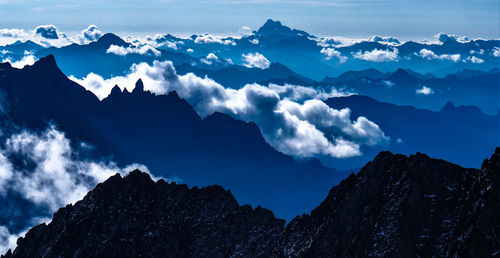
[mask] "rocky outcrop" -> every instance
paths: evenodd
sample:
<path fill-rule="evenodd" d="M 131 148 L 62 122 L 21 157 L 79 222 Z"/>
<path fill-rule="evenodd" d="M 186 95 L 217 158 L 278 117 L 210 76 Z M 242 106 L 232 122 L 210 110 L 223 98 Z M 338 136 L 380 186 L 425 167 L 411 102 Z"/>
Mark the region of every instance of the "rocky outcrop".
<path fill-rule="evenodd" d="M 280 248 L 287 257 L 462 257 L 489 257 L 500 253 L 500 222 L 498 214 L 500 207 L 499 195 L 500 151 L 498 147 L 494 155 L 483 163 L 482 170 L 468 169 L 440 160 L 432 159 L 421 153 L 408 157 L 383 152 L 365 166 L 357 175 L 353 174 L 332 189 L 322 204 L 308 215 L 298 217 L 288 224 Z"/>
<path fill-rule="evenodd" d="M 500 168 L 500 148 L 497 148 L 494 155 L 483 163 L 481 170 L 464 168 L 442 160 L 433 159 L 421 153 L 408 157 L 383 151 L 356 174 L 352 174 L 337 186 L 333 187 L 325 200 L 308 215 L 298 216 L 285 227 L 283 220 L 277 219 L 266 209 L 238 205 L 231 193 L 217 186 L 190 189 L 186 186 L 160 180 L 155 183 L 147 175 L 136 170 L 124 178 L 117 175 L 100 184 L 81 201 L 61 209 L 55 214 L 51 223 L 36 226 L 18 241 L 18 247 L 12 252 L 7 252 L 6 257 L 94 257 L 99 256 L 114 257 L 137 256 L 158 257 L 413 257 L 492 257 L 500 255 L 500 222 L 499 218 L 500 204 L 498 189 Z"/>
<path fill-rule="evenodd" d="M 18 240 L 18 246 L 11 256 L 10 252 L 5 257 L 224 257 L 270 257 L 284 227 L 284 221 L 275 218 L 271 211 L 259 207 L 253 210 L 250 206 L 239 206 L 231 193 L 218 186 L 190 189 L 185 185 L 169 184 L 162 180 L 154 183 L 147 174 L 138 171 L 134 171 L 124 178 L 116 174 L 87 194 L 85 198 L 74 205 L 68 205 L 55 213 L 51 223 L 38 225 L 30 230 L 25 237 Z"/>

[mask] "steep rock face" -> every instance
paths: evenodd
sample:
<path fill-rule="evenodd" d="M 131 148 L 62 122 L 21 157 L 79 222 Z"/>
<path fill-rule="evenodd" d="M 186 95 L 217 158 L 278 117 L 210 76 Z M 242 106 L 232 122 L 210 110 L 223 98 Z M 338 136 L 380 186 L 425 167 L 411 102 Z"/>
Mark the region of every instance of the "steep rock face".
<path fill-rule="evenodd" d="M 500 222 L 498 214 L 500 207 L 498 188 L 500 167 L 500 147 L 490 159 L 484 162 L 482 170 L 468 169 L 440 160 L 432 159 L 420 153 L 409 157 L 383 152 L 365 166 L 357 175 L 353 174 L 331 190 L 327 198 L 311 214 L 298 217 L 288 224 L 280 247 L 286 257 L 365 257 L 369 256 L 398 257 L 451 257 L 488 257 L 500 251 Z"/>
<path fill-rule="evenodd" d="M 309 215 L 298 216 L 284 228 L 284 221 L 275 218 L 270 211 L 260 208 L 253 210 L 248 206 L 239 206 L 230 193 L 217 186 L 188 189 L 185 185 L 168 184 L 161 180 L 155 183 L 145 174 L 136 170 L 124 178 L 114 176 L 90 192 L 83 200 L 58 210 L 50 224 L 36 226 L 18 241 L 18 247 L 12 252 L 7 252 L 6 257 L 85 257 L 89 256 L 122 257 L 126 256 L 169 257 L 391 257 L 493 257 L 499 254 L 500 244 L 499 193 L 500 147 L 490 159 L 484 161 L 481 170 L 464 168 L 442 160 L 432 159 L 421 153 L 408 157 L 383 151 L 356 175 L 352 175 L 331 190 L 326 199 Z"/>
<path fill-rule="evenodd" d="M 184 185 L 169 184 L 162 180 L 155 183 L 145 173 L 134 171 L 124 178 L 117 175 L 100 184 L 81 201 L 61 209 L 55 214 L 51 223 L 47 225 L 43 224 L 35 227 L 26 234 L 25 238 L 18 241 L 18 247 L 11 256 L 18 257 L 194 257 L 229 257 L 234 256 L 257 257 L 269 257 L 283 229 L 284 221 L 275 218 L 271 211 L 258 207 L 254 209 L 248 206 L 239 206 L 231 194 L 218 186 L 189 189 Z"/>

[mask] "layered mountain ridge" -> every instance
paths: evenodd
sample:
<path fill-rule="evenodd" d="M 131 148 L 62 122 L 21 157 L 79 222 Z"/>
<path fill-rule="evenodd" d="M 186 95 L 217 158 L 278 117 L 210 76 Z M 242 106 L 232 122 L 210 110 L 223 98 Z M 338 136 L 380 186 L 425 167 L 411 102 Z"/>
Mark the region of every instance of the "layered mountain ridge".
<path fill-rule="evenodd" d="M 231 188 L 238 200 L 255 205 L 265 205 L 289 219 L 296 214 L 310 209 L 319 203 L 331 185 L 340 181 L 345 175 L 324 166 L 317 160 L 297 160 L 274 149 L 265 141 L 256 123 L 240 121 L 221 113 L 215 113 L 204 118 L 200 117 L 186 100 L 180 98 L 174 91 L 166 95 L 156 95 L 148 91 L 144 91 L 142 81 L 138 81 L 134 92 L 122 91 L 116 87 L 108 98 L 101 101 L 92 93 L 67 78 L 58 68 L 54 56 L 48 56 L 23 69 L 15 69 L 6 64 L 4 69 L 0 68 L 0 90 L 5 96 L 2 102 L 6 112 L 0 114 L 4 122 L 11 123 L 3 128 L 4 133 L 19 127 L 41 132 L 52 124 L 64 132 L 76 144 L 83 142 L 95 147 L 101 156 L 110 156 L 120 165 L 137 163 L 144 164 L 156 175 L 171 178 L 176 178 L 190 185 L 204 186 L 217 183 L 227 188 Z M 295 206 L 290 205 L 289 195 L 295 196 L 294 200 Z"/>
<path fill-rule="evenodd" d="M 284 228 L 284 220 L 276 219 L 271 212 L 259 207 L 239 206 L 230 193 L 217 186 L 190 189 L 185 186 L 160 180 L 155 183 L 144 173 L 134 171 L 124 178 L 117 175 L 100 184 L 82 200 L 59 210 L 48 225 L 42 224 L 31 229 L 24 237 L 19 239 L 17 248 L 6 253 L 5 257 L 63 256 L 81 257 L 166 256 L 175 257 L 196 256 L 229 257 L 362 257 L 372 256 L 399 257 L 429 256 L 488 257 L 498 255 L 500 248 L 500 220 L 496 214 L 500 209 L 498 187 L 500 183 L 500 147 L 491 157 L 483 162 L 481 170 L 465 168 L 418 153 L 409 157 L 383 151 L 357 174 L 353 174 L 331 189 L 326 199 L 308 215 L 298 216 Z"/>

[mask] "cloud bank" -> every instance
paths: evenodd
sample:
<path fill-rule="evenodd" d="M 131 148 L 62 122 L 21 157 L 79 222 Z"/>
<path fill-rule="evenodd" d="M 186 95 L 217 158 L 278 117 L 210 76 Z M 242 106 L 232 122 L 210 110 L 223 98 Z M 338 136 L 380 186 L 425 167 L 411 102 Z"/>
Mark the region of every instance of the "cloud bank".
<path fill-rule="evenodd" d="M 359 59 L 361 59 L 367 61 L 376 62 L 397 61 L 398 55 L 398 49 L 394 48 L 391 50 L 383 50 L 375 49 L 371 51 L 367 51 L 363 52 L 360 51 L 356 53 L 354 53 L 353 57 Z"/>
<path fill-rule="evenodd" d="M 6 58 L 1 61 L 4 62 L 8 62 L 10 63 L 12 67 L 20 69 L 24 68 L 27 65 L 33 65 L 37 60 L 37 59 L 33 54 L 29 53 L 25 53 L 25 55 L 24 57 L 17 61 L 12 61 L 10 58 Z"/>
<path fill-rule="evenodd" d="M 58 30 L 57 32 L 57 27 L 53 25 L 41 25 L 35 28 L 35 33 L 47 39 L 59 39 Z"/>
<path fill-rule="evenodd" d="M 338 59 L 340 63 L 344 63 L 347 61 L 347 57 L 341 55 L 341 53 L 333 48 L 323 48 L 320 52 L 320 53 L 325 55 L 327 60 L 331 60 L 329 59 L 334 58 Z"/>
<path fill-rule="evenodd" d="M 93 25 L 90 25 L 89 27 L 81 31 L 81 37 L 89 42 L 95 41 L 99 39 L 103 34 L 100 30 L 98 30 L 97 26 Z"/>
<path fill-rule="evenodd" d="M 456 63 L 456 62 L 460 61 L 461 55 L 459 54 L 448 54 L 436 55 L 433 51 L 426 49 L 421 49 L 417 55 L 428 60 L 438 59 L 441 60 L 450 60 Z"/>
<path fill-rule="evenodd" d="M 140 46 L 136 47 L 126 47 L 114 45 L 112 45 L 107 49 L 106 53 L 113 54 L 121 56 L 124 56 L 130 54 L 149 55 L 153 55 L 157 57 L 161 56 L 161 52 L 155 48 L 149 45 Z"/>
<path fill-rule="evenodd" d="M 137 80 L 142 79 L 146 90 L 156 94 L 165 94 L 172 91 L 176 91 L 180 97 L 185 99 L 190 103 L 200 116 L 204 117 L 217 111 L 227 114 L 244 121 L 253 121 L 258 125 L 266 141 L 281 152 L 298 157 L 304 158 L 324 155 L 339 158 L 351 157 L 361 155 L 360 147 L 387 144 L 390 140 L 376 124 L 363 117 L 351 120 L 351 113 L 350 109 L 334 110 L 320 100 L 332 97 L 346 95 L 334 89 L 328 92 L 306 87 L 287 85 L 282 86 L 271 84 L 267 86 L 256 84 L 249 84 L 240 89 L 234 89 L 226 88 L 209 78 L 201 78 L 191 73 L 178 76 L 173 65 L 170 61 L 154 61 L 153 65 L 143 63 L 134 65 L 128 75 L 104 80 L 100 75 L 90 74 L 84 79 L 70 78 L 92 92 L 101 99 L 106 97 L 115 85 L 119 85 L 123 89 L 132 91 Z"/>
<path fill-rule="evenodd" d="M 256 68 L 265 69 L 269 68 L 270 64 L 270 61 L 263 55 L 257 52 L 255 53 L 242 54 L 243 61 L 243 65 L 248 68 Z"/>
<path fill-rule="evenodd" d="M 16 195 L 29 203 L 38 210 L 38 216 L 44 217 L 26 217 L 34 214 L 23 215 L 23 220 L 28 220 L 27 227 L 31 227 L 43 221 L 50 220 L 45 216 L 49 216 L 59 208 L 65 205 L 79 200 L 98 183 L 117 173 L 124 175 L 134 169 L 139 168 L 144 171 L 148 171 L 145 166 L 136 164 L 120 169 L 115 163 L 107 161 L 94 161 L 81 158 L 85 152 L 89 151 L 88 146 L 82 144 L 80 150 L 73 150 L 69 141 L 64 134 L 52 126 L 40 134 L 24 131 L 8 136 L 0 149 L 0 198 L 9 198 L 9 196 Z M 0 225 L 0 253 L 5 253 L 8 248 L 13 248 L 16 239 L 25 232 L 10 232 L 9 225 Z M 0 215 L 10 217 L 18 216 L 23 213 L 24 205 L 11 205 L 8 209 L 10 213 Z"/>
<path fill-rule="evenodd" d="M 422 86 L 422 88 L 417 89 L 416 92 L 417 94 L 422 95 L 430 95 L 434 93 L 434 90 L 426 86 Z"/>

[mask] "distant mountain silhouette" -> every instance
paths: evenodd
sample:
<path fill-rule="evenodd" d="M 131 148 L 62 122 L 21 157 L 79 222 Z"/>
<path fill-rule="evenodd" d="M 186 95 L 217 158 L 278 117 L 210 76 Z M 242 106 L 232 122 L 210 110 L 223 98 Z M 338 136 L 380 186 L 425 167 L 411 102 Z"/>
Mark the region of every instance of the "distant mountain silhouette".
<path fill-rule="evenodd" d="M 53 122 L 74 141 L 84 141 L 96 146 L 101 155 L 107 156 L 112 155 L 119 164 L 142 163 L 147 165 L 155 174 L 171 178 L 177 178 L 190 185 L 202 186 L 216 183 L 230 189 L 240 201 L 270 208 L 281 216 L 287 218 L 301 212 L 306 212 L 319 202 L 330 186 L 340 180 L 344 175 L 323 166 L 316 160 L 296 160 L 277 151 L 267 144 L 255 124 L 243 122 L 217 112 L 202 120 L 189 104 L 174 92 L 158 96 L 143 90 L 142 82 L 138 81 L 134 92 L 122 91 L 116 86 L 108 98 L 100 102 L 92 93 L 70 80 L 58 69 L 53 55 L 41 59 L 33 65 L 20 70 L 11 68 L 5 64 L 5 69 L 0 69 L 0 90 L 5 93 L 8 110 L 3 121 L 9 121 L 14 125 L 41 131 L 48 126 L 49 122 Z"/>
<path fill-rule="evenodd" d="M 247 84 L 269 80 L 274 80 L 276 81 L 282 79 L 295 78 L 301 81 L 310 82 L 313 81 L 294 72 L 285 66 L 279 63 L 271 63 L 270 67 L 265 69 L 255 68 L 249 68 L 242 66 L 229 66 L 225 68 L 214 70 L 204 69 L 200 69 L 194 66 L 188 64 L 184 64 L 176 67 L 177 74 L 183 74 L 191 72 L 200 77 L 204 77 L 207 76 L 226 87 L 235 88 L 241 88 Z"/>
<path fill-rule="evenodd" d="M 387 75 L 386 74 L 372 68 L 360 71 L 349 71 L 342 74 L 336 77 L 327 77 L 321 81 L 323 82 L 321 83 L 331 84 L 335 84 L 344 83 L 353 80 L 357 80 L 363 78 L 379 79 L 383 78 Z"/>
<path fill-rule="evenodd" d="M 155 60 L 171 60 L 175 65 L 195 61 L 196 59 L 186 54 L 179 53 L 166 50 L 161 50 L 161 56 L 159 57 L 152 55 L 129 54 L 124 56 L 117 55 L 110 53 L 106 53 L 111 45 L 115 45 L 123 47 L 131 47 L 131 44 L 125 41 L 119 37 L 111 33 L 107 33 L 96 41 L 83 45 L 73 44 L 59 48 L 52 47 L 36 52 L 36 56 L 40 58 L 49 55 L 54 55 L 63 72 L 67 75 L 73 75 L 78 78 L 82 78 L 93 72 L 106 78 L 128 74 L 132 65 L 144 62 L 151 64 Z"/>
<path fill-rule="evenodd" d="M 30 40 L 28 40 L 23 42 L 21 41 L 17 41 L 11 44 L 6 45 L 4 46 L 0 46 L 0 51 L 4 50 L 5 51 L 9 52 L 9 55 L 20 56 L 24 56 L 26 52 L 34 53 L 40 50 L 44 49 L 44 47 Z"/>
<path fill-rule="evenodd" d="M 495 116 L 500 109 L 500 87 L 500 71 L 494 69 L 487 72 L 483 71 L 473 71 L 467 70 L 441 78 L 435 78 L 417 73 L 407 69 L 400 69 L 395 71 L 384 76 L 373 71 L 371 75 L 365 72 L 351 72 L 346 75 L 342 75 L 336 78 L 328 78 L 319 84 L 319 88 L 323 85 L 332 85 L 349 89 L 359 94 L 369 96 L 380 101 L 388 102 L 400 105 L 411 105 L 420 108 L 430 109 L 437 111 L 449 101 L 459 105 L 473 105 L 478 107 L 485 113 Z M 425 87 L 428 88 L 428 92 L 418 92 Z"/>
<path fill-rule="evenodd" d="M 409 154 L 421 151 L 433 156 L 449 160 L 467 167 L 476 167 L 492 148 L 500 145 L 500 116 L 491 116 L 483 114 L 476 106 L 456 106 L 449 102 L 438 112 L 420 109 L 409 106 L 401 106 L 377 101 L 369 97 L 357 95 L 327 99 L 326 103 L 334 109 L 349 108 L 352 112 L 351 117 L 355 118 L 361 116 L 366 117 L 378 125 L 385 133 L 391 137 L 391 146 L 385 147 L 394 152 Z M 353 158 L 362 161 L 373 155 L 381 149 L 369 149 L 364 151 L 365 157 Z M 336 164 L 338 168 L 342 168 L 339 160 Z M 471 151 L 465 154 L 463 150 Z"/>
<path fill-rule="evenodd" d="M 60 209 L 49 224 L 41 224 L 29 230 L 23 238 L 18 238 L 16 250 L 9 250 L 3 257 L 123 257 L 127 256 L 168 257 L 356 257 L 374 256 L 395 257 L 431 256 L 448 257 L 489 257 L 497 255 L 500 245 L 497 237 L 500 233 L 500 221 L 497 214 L 500 207 L 500 147 L 490 159 L 484 161 L 481 170 L 468 169 L 418 153 L 409 157 L 382 151 L 375 159 L 364 166 L 359 173 L 351 175 L 337 186 L 333 187 L 324 201 L 308 215 L 298 216 L 284 227 L 284 221 L 275 218 L 271 212 L 260 207 L 253 209 L 248 206 L 239 206 L 231 194 L 220 187 L 192 188 L 163 181 L 153 182 L 147 174 L 135 170 L 123 178 L 117 174 L 90 191 L 83 200 Z"/>
<path fill-rule="evenodd" d="M 443 42 L 429 42 L 421 43 L 411 41 L 400 43 L 396 38 L 375 36 L 352 44 L 345 44 L 334 38 L 323 38 L 312 35 L 302 30 L 291 28 L 276 20 L 269 19 L 260 28 L 248 35 L 241 37 L 219 37 L 207 34 L 193 35 L 187 38 L 178 37 L 168 34 L 148 38 L 157 43 L 161 56 L 134 54 L 123 56 L 107 54 L 105 50 L 111 45 L 127 47 L 132 45 L 112 33 L 105 34 L 97 42 L 81 45 L 75 44 L 58 48 L 54 47 L 46 49 L 40 46 L 30 46 L 18 47 L 17 52 L 23 54 L 25 50 L 36 53 L 37 58 L 53 54 L 65 74 L 82 77 L 91 72 L 107 77 L 126 74 L 133 63 L 145 62 L 150 63 L 156 59 L 173 61 L 174 65 L 188 64 L 195 65 L 208 70 L 223 68 L 216 64 L 205 65 L 201 60 L 210 53 L 217 54 L 220 63 L 242 65 L 244 61 L 241 55 L 258 52 L 263 55 L 270 61 L 284 65 L 302 76 L 316 80 L 322 80 L 326 77 L 336 77 L 343 73 L 371 69 L 375 69 L 385 73 L 401 68 L 410 69 L 424 76 L 420 79 L 431 79 L 430 75 L 441 77 L 464 70 L 473 70 L 488 71 L 492 69 L 499 69 L 498 57 L 493 54 L 496 48 L 500 47 L 500 39 L 486 40 L 479 39 L 462 42 L 451 37 Z M 363 55 L 375 51 L 390 51 L 394 56 L 385 60 L 364 60 Z M 326 55 L 320 52 L 329 48 L 336 51 L 342 58 Z M 21 56 L 17 56 L 13 59 L 18 60 Z M 423 56 L 420 51 L 425 51 Z M 94 65 L 82 65 L 90 63 Z"/>
<path fill-rule="evenodd" d="M 269 18 L 264 25 L 258 29 L 259 30 L 255 33 L 258 38 L 277 38 L 282 39 L 302 37 L 306 38 L 311 36 L 307 32 L 290 28 L 282 25 L 281 21 L 275 21 Z"/>

